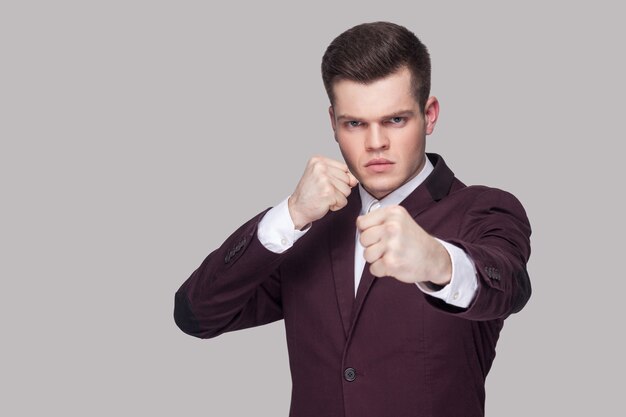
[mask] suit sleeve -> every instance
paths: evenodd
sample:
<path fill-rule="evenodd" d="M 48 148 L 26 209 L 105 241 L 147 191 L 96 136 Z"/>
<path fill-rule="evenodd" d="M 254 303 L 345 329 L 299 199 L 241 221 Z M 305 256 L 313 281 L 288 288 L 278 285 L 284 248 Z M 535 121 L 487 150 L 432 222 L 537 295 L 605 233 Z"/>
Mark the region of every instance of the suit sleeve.
<path fill-rule="evenodd" d="M 271 252 L 262 245 L 257 236 L 258 224 L 265 214 L 266 210 L 248 221 L 237 230 L 217 249 L 210 253 L 202 263 L 182 285 L 175 295 L 174 318 L 177 325 L 184 333 L 201 338 L 211 338 L 227 332 L 267 324 L 283 318 L 281 300 L 280 278 L 279 265 L 285 255 Z"/>
<path fill-rule="evenodd" d="M 520 311 L 531 297 L 531 286 L 526 267 L 530 254 L 530 242 L 531 228 L 526 214 L 521 204 L 512 194 L 496 189 L 488 189 L 477 195 L 464 214 L 457 238 L 445 240 L 464 250 L 475 264 L 478 282 L 477 293 L 466 310 L 447 305 L 439 300 L 429 297 L 429 302 L 441 309 L 472 320 L 481 320 L 504 319 L 509 315 Z"/>

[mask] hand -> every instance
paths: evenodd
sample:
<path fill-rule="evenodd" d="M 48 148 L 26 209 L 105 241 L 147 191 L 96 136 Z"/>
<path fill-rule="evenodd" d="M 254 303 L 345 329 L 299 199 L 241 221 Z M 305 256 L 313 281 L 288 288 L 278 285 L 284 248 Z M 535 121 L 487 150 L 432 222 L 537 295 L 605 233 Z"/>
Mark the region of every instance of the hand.
<path fill-rule="evenodd" d="M 445 285 L 450 282 L 452 269 L 451 260 L 445 248 L 439 242 L 420 227 L 402 206 L 389 206 L 366 214 L 357 218 L 357 226 L 360 232 L 360 241 L 365 249 L 364 254 L 365 260 L 370 263 L 370 272 L 377 277 L 389 276 L 406 283 L 424 282 L 429 281 L 439 285 Z"/>
<path fill-rule="evenodd" d="M 354 176 L 349 172 L 348 168 L 344 163 L 320 156 L 314 156 L 308 162 L 304 172 L 294 192 L 288 200 L 289 212 L 295 227 L 300 230 L 308 224 L 323 217 L 329 211 L 336 211 L 347 205 L 347 199 L 352 189 L 358 182 Z"/>

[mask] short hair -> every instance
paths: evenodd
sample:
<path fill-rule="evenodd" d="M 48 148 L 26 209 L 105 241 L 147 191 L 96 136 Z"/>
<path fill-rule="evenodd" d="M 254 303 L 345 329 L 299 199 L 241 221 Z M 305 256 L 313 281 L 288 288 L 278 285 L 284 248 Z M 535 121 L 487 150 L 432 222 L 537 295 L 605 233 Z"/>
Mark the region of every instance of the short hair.
<path fill-rule="evenodd" d="M 423 113 L 430 93 L 431 66 L 429 53 L 425 45 L 421 43 L 414 33 L 402 26 L 388 22 L 373 22 L 357 25 L 347 30 L 335 38 L 328 47 L 323 55 L 321 68 L 323 82 L 331 104 L 334 104 L 334 96 L 332 88 L 335 81 L 344 79 L 367 84 L 383 78 L 406 66 L 411 72 L 413 94 Z"/>

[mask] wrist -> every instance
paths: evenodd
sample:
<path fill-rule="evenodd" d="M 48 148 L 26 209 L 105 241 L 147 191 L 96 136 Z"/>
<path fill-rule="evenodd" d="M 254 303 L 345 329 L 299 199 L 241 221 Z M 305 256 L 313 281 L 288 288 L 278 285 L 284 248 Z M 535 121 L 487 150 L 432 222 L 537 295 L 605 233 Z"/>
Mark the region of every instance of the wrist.
<path fill-rule="evenodd" d="M 288 202 L 288 208 L 289 214 L 296 230 L 301 230 L 307 226 L 310 222 L 302 218 L 302 217 L 294 206 L 292 199 L 292 197 L 289 197 Z"/>
<path fill-rule="evenodd" d="M 434 265 L 435 267 L 431 273 L 429 282 L 433 285 L 434 288 L 441 288 L 447 285 L 451 282 L 452 274 L 452 261 L 450 255 L 444 246 L 436 240 L 434 240 L 436 245 L 436 252 Z"/>

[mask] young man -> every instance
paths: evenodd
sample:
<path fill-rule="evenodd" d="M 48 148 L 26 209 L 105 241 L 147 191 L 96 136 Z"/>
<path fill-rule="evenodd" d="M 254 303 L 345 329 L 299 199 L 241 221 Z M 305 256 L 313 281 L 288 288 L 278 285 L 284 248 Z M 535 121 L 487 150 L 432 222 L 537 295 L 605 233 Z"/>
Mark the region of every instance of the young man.
<path fill-rule="evenodd" d="M 345 163 L 319 156 L 311 158 L 294 192 L 285 201 L 249 220 L 208 256 L 175 295 L 175 321 L 184 332 L 207 339 L 231 331 L 285 319 L 293 387 L 290 416 L 375 416 L 484 416 L 484 382 L 495 355 L 495 345 L 505 317 L 523 308 L 530 295 L 530 282 L 525 268 L 530 252 L 530 225 L 521 204 L 510 193 L 487 187 L 468 187 L 458 180 L 439 155 L 425 153 L 425 137 L 434 130 L 439 111 L 438 99 L 430 96 L 430 59 L 426 49 L 411 31 L 387 22 L 358 25 L 335 38 L 323 56 L 322 73 L 331 104 L 329 117 Z"/>

